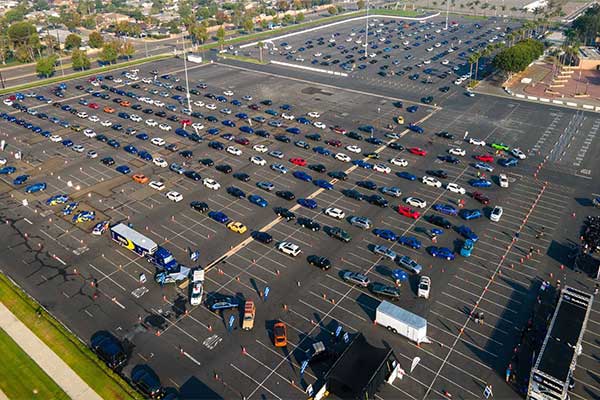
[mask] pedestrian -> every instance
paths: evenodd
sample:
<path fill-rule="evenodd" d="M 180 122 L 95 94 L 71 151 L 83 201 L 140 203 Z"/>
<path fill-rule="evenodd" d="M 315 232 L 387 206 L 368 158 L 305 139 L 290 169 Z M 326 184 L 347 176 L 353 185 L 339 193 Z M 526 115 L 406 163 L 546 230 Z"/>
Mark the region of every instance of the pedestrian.
<path fill-rule="evenodd" d="M 518 240 L 520 236 L 520 234 L 517 230 L 517 232 L 515 232 L 514 236 L 515 240 Z"/>
<path fill-rule="evenodd" d="M 530 246 L 529 251 L 529 255 L 532 256 L 532 255 L 534 251 L 534 250 L 533 246 Z"/>
<path fill-rule="evenodd" d="M 481 311 L 479 314 L 479 319 L 480 325 L 483 325 L 484 323 L 484 315 Z"/>
<path fill-rule="evenodd" d="M 477 171 L 477 177 L 480 178 L 481 176 L 481 172 L 479 171 Z"/>
<path fill-rule="evenodd" d="M 300 287 L 301 286 L 301 282 L 299 281 L 297 281 L 297 286 Z"/>
<path fill-rule="evenodd" d="M 599 292 L 600 288 L 600 284 L 596 283 L 595 286 L 594 291 L 594 295 L 597 295 Z"/>
<path fill-rule="evenodd" d="M 509 364 L 506 370 L 505 377 L 506 382 L 508 383 L 510 379 L 511 375 L 511 364 Z"/>

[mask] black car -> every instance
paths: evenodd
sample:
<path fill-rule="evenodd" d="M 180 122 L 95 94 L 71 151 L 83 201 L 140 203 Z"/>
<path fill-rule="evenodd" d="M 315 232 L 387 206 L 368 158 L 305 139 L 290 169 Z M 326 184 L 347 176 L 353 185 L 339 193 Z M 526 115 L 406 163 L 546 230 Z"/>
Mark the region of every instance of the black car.
<path fill-rule="evenodd" d="M 112 369 L 118 368 L 127 362 L 128 357 L 123 346 L 120 341 L 109 332 L 105 331 L 97 331 L 91 338 L 91 347 L 102 360 Z"/>
<path fill-rule="evenodd" d="M 115 164 L 115 160 L 111 157 L 105 157 L 100 160 L 103 164 L 107 166 L 111 166 Z"/>
<path fill-rule="evenodd" d="M 449 91 L 450 89 L 450 87 L 448 86 L 443 86 L 445 87 L 441 87 L 439 90 L 443 93 L 445 93 Z"/>
<path fill-rule="evenodd" d="M 196 211 L 203 213 L 207 212 L 209 209 L 209 207 L 207 203 L 199 201 L 193 201 L 190 203 L 190 207 Z"/>
<path fill-rule="evenodd" d="M 131 378 L 132 384 L 146 396 L 150 398 L 160 398 L 164 392 L 159 378 L 153 370 L 148 365 L 136 365 L 131 372 Z"/>
<path fill-rule="evenodd" d="M 403 151 L 405 150 L 404 146 L 396 142 L 392 142 L 388 144 L 388 147 L 394 150 L 399 151 Z"/>
<path fill-rule="evenodd" d="M 365 139 L 364 138 L 365 142 L 376 145 L 380 145 L 384 143 L 383 140 L 380 139 L 375 137 L 369 137 Z"/>
<path fill-rule="evenodd" d="M 396 101 L 392 103 L 393 106 L 397 108 L 401 108 L 403 107 L 403 103 L 400 101 Z"/>
<path fill-rule="evenodd" d="M 318 232 L 321 228 L 320 224 L 313 220 L 309 218 L 303 217 L 299 217 L 297 221 L 298 225 L 299 225 L 314 232 Z"/>
<path fill-rule="evenodd" d="M 103 142 L 107 142 L 108 141 L 108 137 L 104 136 L 106 135 L 100 134 L 96 136 L 96 140 Z"/>
<path fill-rule="evenodd" d="M 365 197 L 365 200 L 371 204 L 381 207 L 387 207 L 389 204 L 388 200 L 379 195 L 373 195 Z"/>
<path fill-rule="evenodd" d="M 145 114 L 146 114 L 150 115 L 154 113 L 154 111 L 152 109 L 148 108 L 141 111 Z"/>
<path fill-rule="evenodd" d="M 137 110 L 141 110 L 142 108 L 143 107 L 139 104 L 135 104 L 131 106 L 132 109 Z"/>
<path fill-rule="evenodd" d="M 214 161 L 212 159 L 208 158 L 203 158 L 205 159 L 200 159 L 199 161 L 202 165 L 210 167 L 214 165 Z"/>
<path fill-rule="evenodd" d="M 444 161 L 453 164 L 458 164 L 460 163 L 460 159 L 454 156 L 450 155 L 443 155 L 438 157 L 442 161 Z"/>
<path fill-rule="evenodd" d="M 189 158 L 193 157 L 193 152 L 190 150 L 186 150 L 179 152 L 180 157 Z"/>
<path fill-rule="evenodd" d="M 222 165 L 218 165 L 214 168 L 218 171 L 223 173 L 228 174 L 232 172 L 232 167 L 226 164 L 220 164 Z"/>
<path fill-rule="evenodd" d="M 346 136 L 350 138 L 355 140 L 362 141 L 364 137 L 356 132 L 352 131 L 346 134 Z"/>
<path fill-rule="evenodd" d="M 271 243 L 273 240 L 272 236 L 266 232 L 254 231 L 251 235 L 254 239 L 262 243 L 267 244 Z"/>
<path fill-rule="evenodd" d="M 309 255 L 307 258 L 307 262 L 312 265 L 317 267 L 323 270 L 328 270 L 331 266 L 331 262 L 327 257 L 314 255 Z"/>
<path fill-rule="evenodd" d="M 315 133 L 313 134 L 309 134 L 305 135 L 306 138 L 313 141 L 321 141 L 321 135 Z"/>
<path fill-rule="evenodd" d="M 430 170 L 426 171 L 427 174 L 440 178 L 445 179 L 448 177 L 448 173 L 446 171 L 442 170 Z"/>
<path fill-rule="evenodd" d="M 374 294 L 389 298 L 392 300 L 399 300 L 400 296 L 400 290 L 394 287 L 386 285 L 381 283 L 376 282 L 369 285 L 369 290 Z"/>
<path fill-rule="evenodd" d="M 364 196 L 361 193 L 354 189 L 343 189 L 342 192 L 343 195 L 350 198 L 360 201 L 363 200 Z"/>
<path fill-rule="evenodd" d="M 232 186 L 231 186 L 227 188 L 226 192 L 234 197 L 241 198 L 245 198 L 245 193 L 240 189 L 236 187 Z"/>
<path fill-rule="evenodd" d="M 312 170 L 317 172 L 322 173 L 326 172 L 326 167 L 322 164 L 310 164 L 312 165 L 308 165 L 308 168 Z"/>
<path fill-rule="evenodd" d="M 359 181 L 355 184 L 358 186 L 367 189 L 371 190 L 375 190 L 377 189 L 377 185 L 375 182 L 368 180 L 364 180 L 366 181 Z"/>
<path fill-rule="evenodd" d="M 276 207 L 275 206 L 274 211 L 278 216 L 287 220 L 288 221 L 293 220 L 296 218 L 295 214 L 286 208 L 282 207 Z"/>
<path fill-rule="evenodd" d="M 452 223 L 446 219 L 438 215 L 435 215 L 431 214 L 433 215 L 428 215 L 426 218 L 427 221 L 434 225 L 439 226 L 446 229 L 450 229 L 452 227 Z"/>
<path fill-rule="evenodd" d="M 161 110 L 161 111 L 155 113 L 156 116 L 164 118 L 167 115 L 166 112 Z"/>
<path fill-rule="evenodd" d="M 276 135 L 274 138 L 279 141 L 285 143 L 290 143 L 291 141 L 291 140 L 288 136 L 284 135 Z"/>
<path fill-rule="evenodd" d="M 344 181 L 346 181 L 348 177 L 346 173 L 341 171 L 332 171 L 328 173 L 328 175 L 329 177 Z"/>
<path fill-rule="evenodd" d="M 236 173 L 232 176 L 239 180 L 243 182 L 247 182 L 250 181 L 250 177 L 248 174 L 244 173 Z"/>
<path fill-rule="evenodd" d="M 261 137 L 266 138 L 270 137 L 270 133 L 264 130 L 258 130 L 254 132 L 255 134 L 256 135 Z"/>
<path fill-rule="evenodd" d="M 177 122 L 179 121 L 179 117 L 175 115 L 171 115 L 166 119 L 173 122 Z"/>
<path fill-rule="evenodd" d="M 456 137 L 452 134 L 446 131 L 442 131 L 437 133 L 436 132 L 436 136 L 450 140 L 454 140 L 455 138 Z"/>
<path fill-rule="evenodd" d="M 290 201 L 295 199 L 295 196 L 293 192 L 289 191 L 278 191 L 274 194 L 279 197 L 284 199 Z"/>
<path fill-rule="evenodd" d="M 165 149 L 166 149 L 172 152 L 174 152 L 178 150 L 178 147 L 176 143 L 172 143 L 167 145 L 166 144 Z"/>
<path fill-rule="evenodd" d="M 208 143 L 208 145 L 209 147 L 214 149 L 217 150 L 224 150 L 225 147 L 224 146 L 222 143 L 216 141 L 212 141 Z"/>
<path fill-rule="evenodd" d="M 195 181 L 199 181 L 201 178 L 200 174 L 195 171 L 191 170 L 186 170 L 184 173 L 185 176 Z"/>

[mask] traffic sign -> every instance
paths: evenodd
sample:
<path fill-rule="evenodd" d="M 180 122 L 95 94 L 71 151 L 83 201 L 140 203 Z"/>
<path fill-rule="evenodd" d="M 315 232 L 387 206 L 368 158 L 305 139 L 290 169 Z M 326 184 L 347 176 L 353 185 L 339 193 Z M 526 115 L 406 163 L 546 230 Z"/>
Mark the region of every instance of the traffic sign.
<path fill-rule="evenodd" d="M 233 315 L 231 315 L 229 319 L 229 323 L 228 324 L 230 329 L 232 328 L 235 321 L 235 316 Z"/>
<path fill-rule="evenodd" d="M 270 287 L 266 286 L 268 287 L 265 287 L 264 294 L 264 301 L 266 301 L 269 293 L 270 293 Z"/>
<path fill-rule="evenodd" d="M 491 385 L 487 385 L 484 390 L 484 394 L 483 392 L 485 398 L 488 399 L 489 397 L 493 397 L 492 387 Z"/>

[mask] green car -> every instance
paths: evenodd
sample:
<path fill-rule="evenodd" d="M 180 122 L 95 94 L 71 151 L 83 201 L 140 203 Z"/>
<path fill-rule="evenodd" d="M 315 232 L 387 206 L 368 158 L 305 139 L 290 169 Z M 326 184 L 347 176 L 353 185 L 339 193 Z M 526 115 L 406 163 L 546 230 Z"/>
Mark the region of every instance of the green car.
<path fill-rule="evenodd" d="M 509 151 L 509 146 L 502 143 L 492 143 L 491 146 L 493 149 L 505 151 Z"/>

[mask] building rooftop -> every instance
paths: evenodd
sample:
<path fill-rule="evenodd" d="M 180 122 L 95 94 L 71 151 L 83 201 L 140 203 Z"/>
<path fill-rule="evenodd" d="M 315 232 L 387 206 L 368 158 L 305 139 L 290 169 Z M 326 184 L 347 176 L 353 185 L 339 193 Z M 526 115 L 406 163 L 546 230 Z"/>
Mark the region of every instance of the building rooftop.
<path fill-rule="evenodd" d="M 579 48 L 579 55 L 582 60 L 600 60 L 600 51 L 595 47 L 587 46 L 583 46 Z"/>

